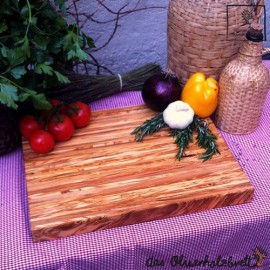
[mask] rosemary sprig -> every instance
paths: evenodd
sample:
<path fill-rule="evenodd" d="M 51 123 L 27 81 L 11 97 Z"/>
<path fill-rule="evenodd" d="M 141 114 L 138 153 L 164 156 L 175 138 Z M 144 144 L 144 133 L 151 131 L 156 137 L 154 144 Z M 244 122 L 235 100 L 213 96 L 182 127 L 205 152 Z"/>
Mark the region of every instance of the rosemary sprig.
<path fill-rule="evenodd" d="M 135 135 L 135 140 L 138 142 L 143 140 L 144 136 L 152 134 L 156 132 L 165 126 L 165 123 L 163 119 L 163 113 L 161 112 L 155 116 L 150 119 L 145 121 L 142 125 L 138 127 L 131 132 L 132 135 Z"/>
<path fill-rule="evenodd" d="M 190 142 L 193 142 L 193 130 L 192 125 L 189 125 L 188 127 L 182 130 L 172 129 L 169 134 L 171 136 L 176 138 L 174 142 L 177 146 L 178 146 L 179 150 L 176 156 L 176 159 L 180 160 L 185 154 L 185 151 L 188 146 Z"/>
<path fill-rule="evenodd" d="M 216 154 L 220 154 L 220 152 L 218 149 L 216 142 L 217 138 L 211 131 L 208 126 L 207 122 L 195 115 L 194 118 L 193 122 L 194 128 L 197 132 L 196 140 L 199 146 L 207 150 L 204 153 L 199 156 L 199 159 L 201 159 L 204 161 L 206 161 L 212 158 L 212 156 Z"/>
<path fill-rule="evenodd" d="M 209 128 L 207 122 L 201 119 L 199 116 L 195 115 L 193 121 L 189 126 L 184 129 L 180 130 L 176 129 L 170 129 L 169 136 L 175 138 L 174 143 L 178 146 L 179 150 L 176 156 L 176 159 L 181 160 L 182 157 L 185 156 L 185 150 L 187 149 L 190 142 L 193 142 L 193 133 L 197 131 L 196 141 L 199 146 L 200 147 L 206 150 L 204 153 L 199 156 L 199 159 L 206 161 L 212 158 L 212 156 L 216 154 L 220 154 L 218 147 L 216 143 L 217 138 L 212 132 Z M 161 112 L 155 116 L 150 119 L 145 121 L 142 125 L 134 129 L 130 134 L 135 135 L 135 139 L 137 142 L 142 141 L 146 135 L 150 135 L 158 131 L 162 128 L 166 126 L 166 124 L 163 119 L 163 113 Z"/>

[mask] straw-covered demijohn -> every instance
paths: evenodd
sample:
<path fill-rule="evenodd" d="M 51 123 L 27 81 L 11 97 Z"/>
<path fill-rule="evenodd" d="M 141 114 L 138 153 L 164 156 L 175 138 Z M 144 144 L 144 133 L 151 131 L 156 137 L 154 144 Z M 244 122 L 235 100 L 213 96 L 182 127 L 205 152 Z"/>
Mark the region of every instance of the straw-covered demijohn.
<path fill-rule="evenodd" d="M 226 132 L 234 134 L 244 134 L 252 132 L 258 127 L 263 107 L 267 93 L 270 87 L 270 77 L 268 69 L 262 64 L 263 38 L 263 33 L 262 35 L 263 26 L 256 22 L 251 24 L 250 29 L 246 35 L 247 40 L 243 42 L 243 43 L 236 58 L 227 64 L 220 75 L 219 84 L 219 101 L 214 118 L 215 123 L 217 127 Z"/>

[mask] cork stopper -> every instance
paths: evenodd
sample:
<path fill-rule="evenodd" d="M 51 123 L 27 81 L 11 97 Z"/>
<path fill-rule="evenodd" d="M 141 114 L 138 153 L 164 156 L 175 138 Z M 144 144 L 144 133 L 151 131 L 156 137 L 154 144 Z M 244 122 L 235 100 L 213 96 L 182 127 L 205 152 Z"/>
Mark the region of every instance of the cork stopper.
<path fill-rule="evenodd" d="M 246 35 L 246 38 L 251 41 L 258 42 L 264 41 L 263 40 L 264 36 L 263 35 L 263 25 L 257 22 L 252 22 L 250 26 L 250 28 Z"/>

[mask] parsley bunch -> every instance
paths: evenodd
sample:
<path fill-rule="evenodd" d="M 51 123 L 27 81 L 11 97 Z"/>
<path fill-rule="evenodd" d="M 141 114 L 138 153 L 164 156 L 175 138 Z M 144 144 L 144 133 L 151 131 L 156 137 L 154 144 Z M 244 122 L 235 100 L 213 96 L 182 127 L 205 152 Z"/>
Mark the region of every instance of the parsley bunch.
<path fill-rule="evenodd" d="M 46 97 L 46 89 L 51 86 L 57 83 L 68 83 L 69 79 L 64 75 L 66 70 L 70 69 L 75 62 L 87 60 L 88 56 L 85 49 L 94 47 L 93 40 L 84 34 L 76 23 L 68 24 L 65 18 L 65 4 L 67 0 L 56 0 L 52 3 L 47 0 L 1 0 L 0 5 L 0 103 L 12 108 L 17 109 L 21 103 L 31 102 L 35 109 L 48 109 L 50 105 Z"/>

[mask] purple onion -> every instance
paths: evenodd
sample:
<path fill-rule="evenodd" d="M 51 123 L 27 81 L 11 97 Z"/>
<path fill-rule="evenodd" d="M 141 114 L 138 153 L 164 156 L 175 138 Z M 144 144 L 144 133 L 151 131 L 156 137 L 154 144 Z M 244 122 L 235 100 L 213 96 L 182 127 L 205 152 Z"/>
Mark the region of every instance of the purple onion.
<path fill-rule="evenodd" d="M 147 79 L 144 83 L 142 90 L 142 97 L 146 105 L 153 110 L 162 112 L 161 111 L 165 110 L 168 105 L 173 102 L 180 99 L 182 88 L 177 77 L 172 75 L 168 73 L 159 73 L 152 76 Z"/>

